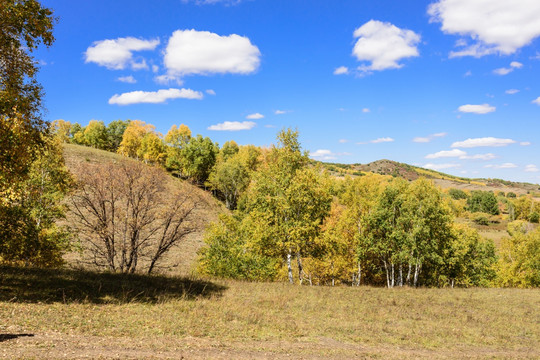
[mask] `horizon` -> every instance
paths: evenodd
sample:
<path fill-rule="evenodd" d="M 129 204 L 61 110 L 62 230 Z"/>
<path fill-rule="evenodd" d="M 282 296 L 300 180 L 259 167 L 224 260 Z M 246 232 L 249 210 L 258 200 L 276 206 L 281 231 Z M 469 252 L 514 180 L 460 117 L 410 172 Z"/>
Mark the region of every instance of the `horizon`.
<path fill-rule="evenodd" d="M 59 20 L 54 30 L 56 41 L 50 49 L 41 48 L 34 54 L 41 67 L 38 78 L 45 90 L 46 120 L 62 119 L 84 125 L 94 118 L 109 123 L 115 120 L 138 119 L 154 125 L 164 135 L 172 125 L 186 124 L 196 134 L 207 136 L 221 145 L 226 141 L 263 146 L 274 143 L 277 130 L 288 127 L 298 128 L 303 148 L 316 160 L 347 164 L 362 163 L 388 159 L 466 178 L 494 178 L 539 184 L 540 180 L 539 145 L 534 137 L 540 131 L 540 90 L 535 82 L 539 74 L 540 3 L 529 0 L 514 1 L 493 0 L 488 4 L 453 0 L 421 1 L 411 4 L 387 0 L 371 3 L 344 0 L 338 4 L 329 1 L 294 2 L 279 0 L 170 0 L 157 2 L 96 0 L 88 3 L 46 0 L 42 4 L 53 9 Z"/>

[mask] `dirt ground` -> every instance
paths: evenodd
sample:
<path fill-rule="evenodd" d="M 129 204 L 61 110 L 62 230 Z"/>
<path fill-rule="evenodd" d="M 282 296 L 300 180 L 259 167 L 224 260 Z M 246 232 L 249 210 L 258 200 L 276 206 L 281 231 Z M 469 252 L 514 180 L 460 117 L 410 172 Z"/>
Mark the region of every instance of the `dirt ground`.
<path fill-rule="evenodd" d="M 390 345 L 376 348 L 359 344 L 344 343 L 328 338 L 320 338 L 315 341 L 277 342 L 265 341 L 225 342 L 215 339 L 187 337 L 179 338 L 162 336 L 153 338 L 119 338 L 73 335 L 58 333 L 28 334 L 14 332 L 13 334 L 0 334 L 0 358 L 5 359 L 182 359 L 188 360 L 195 359 L 356 359 L 370 358 L 391 359 L 482 359 L 487 358 L 536 359 L 540 358 L 540 350 L 525 349 L 519 350 L 499 350 L 463 347 L 454 349 L 434 350 L 403 348 Z"/>

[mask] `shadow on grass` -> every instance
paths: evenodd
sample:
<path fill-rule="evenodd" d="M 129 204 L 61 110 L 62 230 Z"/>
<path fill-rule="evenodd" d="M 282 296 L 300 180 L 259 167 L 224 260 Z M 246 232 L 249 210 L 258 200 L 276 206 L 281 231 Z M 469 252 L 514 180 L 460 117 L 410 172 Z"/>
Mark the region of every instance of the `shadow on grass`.
<path fill-rule="evenodd" d="M 47 303 L 61 302 L 66 303 L 89 303 L 102 304 L 111 303 L 115 304 L 132 302 L 141 303 L 154 303 L 165 302 L 172 299 L 186 299 L 207 298 L 213 296 L 220 296 L 227 287 L 210 282 L 178 277 L 170 277 L 155 275 L 130 275 L 110 273 L 103 273 L 79 270 L 57 269 L 45 269 L 6 267 L 0 267 L 0 301 L 7 302 L 36 303 L 36 302 Z"/>
<path fill-rule="evenodd" d="M 32 337 L 35 335 L 33 334 L 0 334 L 0 342 L 2 342 L 19 338 L 20 337 Z"/>

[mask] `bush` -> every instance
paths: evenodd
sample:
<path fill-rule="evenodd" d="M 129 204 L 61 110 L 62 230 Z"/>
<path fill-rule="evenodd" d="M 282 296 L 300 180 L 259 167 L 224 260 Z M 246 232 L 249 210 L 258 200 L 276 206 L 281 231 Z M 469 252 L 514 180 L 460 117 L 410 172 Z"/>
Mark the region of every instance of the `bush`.
<path fill-rule="evenodd" d="M 540 219 L 540 214 L 537 212 L 532 212 L 529 216 L 528 218 L 529 222 L 534 223 L 539 223 Z"/>
<path fill-rule="evenodd" d="M 515 193 L 513 192 L 508 192 L 506 195 L 507 198 L 515 198 L 517 197 Z"/>
<path fill-rule="evenodd" d="M 472 220 L 475 224 L 480 225 L 486 226 L 489 225 L 490 221 L 489 218 L 489 214 L 479 212 L 474 214 Z"/>
<path fill-rule="evenodd" d="M 450 189 L 449 189 L 448 193 L 452 199 L 457 200 L 463 199 L 467 199 L 468 197 L 468 196 L 464 191 L 459 189 L 452 188 Z"/>

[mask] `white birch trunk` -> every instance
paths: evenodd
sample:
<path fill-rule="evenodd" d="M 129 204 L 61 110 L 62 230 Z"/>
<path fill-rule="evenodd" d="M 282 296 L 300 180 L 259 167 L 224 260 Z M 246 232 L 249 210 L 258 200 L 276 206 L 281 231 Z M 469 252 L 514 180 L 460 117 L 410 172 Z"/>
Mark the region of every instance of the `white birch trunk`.
<path fill-rule="evenodd" d="M 294 283 L 292 271 L 291 260 L 292 256 L 290 252 L 287 254 L 287 258 L 288 274 L 289 281 L 292 285 Z"/>

